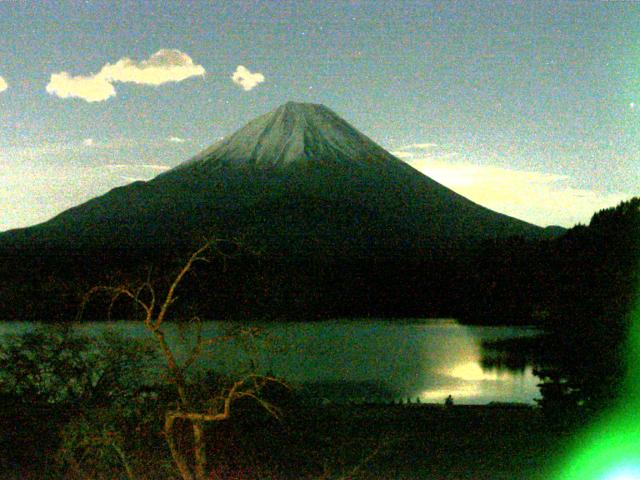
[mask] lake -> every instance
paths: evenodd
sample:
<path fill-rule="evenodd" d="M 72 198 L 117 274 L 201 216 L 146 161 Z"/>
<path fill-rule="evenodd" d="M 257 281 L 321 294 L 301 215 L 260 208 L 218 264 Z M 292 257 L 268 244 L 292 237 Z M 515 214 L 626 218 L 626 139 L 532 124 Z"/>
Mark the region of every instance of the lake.
<path fill-rule="evenodd" d="M 232 341 L 222 342 L 204 354 L 200 363 L 200 368 L 212 368 L 225 373 L 237 373 L 250 361 L 262 373 L 270 372 L 304 388 L 313 397 L 319 400 L 369 402 L 408 401 L 441 404 L 449 394 L 456 404 L 485 404 L 491 402 L 517 402 L 533 404 L 539 396 L 538 380 L 529 364 L 518 370 L 482 366 L 482 342 L 486 341 L 535 335 L 536 331 L 530 328 L 466 326 L 450 320 L 335 320 L 310 323 L 260 323 L 261 333 L 255 342 Z M 87 322 L 78 327 L 93 334 L 109 330 L 134 338 L 145 338 L 149 336 L 140 322 Z M 185 357 L 194 336 L 193 327 L 182 324 L 166 324 L 167 337 L 178 353 Z M 204 322 L 202 331 L 205 338 L 223 334 L 230 328 L 239 325 L 222 322 Z M 30 323 L 0 322 L 0 335 L 32 329 Z"/>

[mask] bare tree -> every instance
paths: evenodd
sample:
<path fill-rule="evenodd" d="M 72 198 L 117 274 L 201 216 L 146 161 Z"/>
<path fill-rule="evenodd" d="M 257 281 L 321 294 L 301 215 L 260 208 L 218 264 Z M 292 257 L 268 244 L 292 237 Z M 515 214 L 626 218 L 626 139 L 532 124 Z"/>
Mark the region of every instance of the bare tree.
<path fill-rule="evenodd" d="M 278 378 L 253 373 L 237 380 L 209 399 L 197 399 L 191 394 L 186 375 L 187 370 L 197 361 L 204 348 L 231 339 L 232 335 L 222 335 L 211 338 L 202 338 L 202 323 L 198 317 L 191 319 L 197 323 L 197 332 L 194 346 L 186 359 L 180 362 L 168 342 L 163 328 L 170 308 L 177 299 L 176 291 L 185 278 L 198 262 L 209 262 L 208 255 L 222 240 L 216 239 L 206 241 L 202 246 L 193 252 L 172 280 L 163 295 L 157 291 L 150 278 L 135 285 L 123 284 L 115 286 L 95 286 L 85 296 L 83 307 L 95 294 L 104 293 L 110 295 L 109 312 L 118 298 L 125 297 L 138 306 L 143 314 L 141 319 L 147 331 L 152 335 L 160 349 L 165 362 L 169 380 L 174 385 L 176 392 L 176 407 L 165 411 L 163 433 L 172 457 L 183 480 L 205 480 L 207 476 L 207 446 L 204 427 L 206 423 L 223 421 L 230 418 L 234 401 L 243 398 L 255 399 L 271 416 L 279 417 L 281 413 L 278 407 L 261 398 L 260 392 L 268 384 L 273 382 L 282 383 Z M 186 421 L 191 426 L 192 438 L 192 462 L 181 450 L 177 441 L 175 426 L 177 420 Z"/>

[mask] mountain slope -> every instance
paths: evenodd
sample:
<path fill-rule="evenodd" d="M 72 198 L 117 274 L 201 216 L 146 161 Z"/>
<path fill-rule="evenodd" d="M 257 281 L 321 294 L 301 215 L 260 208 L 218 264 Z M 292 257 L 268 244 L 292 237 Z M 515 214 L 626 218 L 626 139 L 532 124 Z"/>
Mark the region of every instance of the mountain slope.
<path fill-rule="evenodd" d="M 211 264 L 201 264 L 180 293 L 180 314 L 196 311 L 205 318 L 290 318 L 368 316 L 454 316 L 473 309 L 468 296 L 478 275 L 478 256 L 484 240 L 518 235 L 530 238 L 550 237 L 550 231 L 481 207 L 413 169 L 349 125 L 328 108 L 318 105 L 289 103 L 261 117 L 177 167 L 149 181 L 123 186 L 68 210 L 38 226 L 0 233 L 0 319 L 64 321 L 75 317 L 82 292 L 99 283 L 122 281 L 135 283 L 153 267 L 159 281 L 206 236 L 241 239 L 245 251 L 228 263 L 215 256 Z M 99 319 L 105 310 L 97 308 L 93 315 Z"/>
<path fill-rule="evenodd" d="M 240 235 L 270 252 L 289 255 L 396 256 L 420 254 L 441 246 L 465 246 L 483 239 L 516 235 L 535 237 L 546 235 L 541 228 L 481 207 L 422 174 L 389 153 L 324 106 L 290 102 L 250 122 L 237 132 L 200 153 L 190 160 L 148 182 L 138 182 L 115 189 L 102 196 L 66 211 L 41 225 L 0 235 L 0 243 L 9 239 L 18 244 L 46 240 L 47 244 L 79 249 L 118 245 L 127 248 L 143 245 L 167 246 L 200 232 L 215 231 L 224 236 Z"/>

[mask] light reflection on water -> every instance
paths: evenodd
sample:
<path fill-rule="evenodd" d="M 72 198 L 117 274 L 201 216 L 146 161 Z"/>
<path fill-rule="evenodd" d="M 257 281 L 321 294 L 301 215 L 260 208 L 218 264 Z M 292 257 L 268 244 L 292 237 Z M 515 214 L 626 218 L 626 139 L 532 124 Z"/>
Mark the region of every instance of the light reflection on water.
<path fill-rule="evenodd" d="M 259 349 L 251 356 L 260 370 L 281 376 L 293 384 L 306 385 L 309 391 L 330 400 L 391 401 L 406 400 L 441 403 L 450 394 L 457 404 L 481 404 L 493 401 L 534 403 L 539 394 L 537 386 L 539 379 L 533 375 L 531 365 L 520 371 L 482 367 L 481 358 L 481 341 L 509 338 L 534 334 L 533 330 L 520 328 L 463 326 L 452 320 L 336 320 L 313 323 L 260 323 L 265 341 L 257 344 Z M 222 342 L 206 353 L 200 366 L 228 373 L 238 372 L 248 357 L 238 342 Z M 87 322 L 80 327 L 94 333 L 106 330 L 113 330 L 129 337 L 146 338 L 148 334 L 140 322 Z M 188 325 L 167 325 L 167 337 L 183 357 L 187 355 L 194 333 Z M 223 322 L 204 322 L 202 336 L 207 337 L 223 334 L 231 325 Z M 0 323 L 0 334 L 15 333 L 31 328 L 27 323 Z"/>

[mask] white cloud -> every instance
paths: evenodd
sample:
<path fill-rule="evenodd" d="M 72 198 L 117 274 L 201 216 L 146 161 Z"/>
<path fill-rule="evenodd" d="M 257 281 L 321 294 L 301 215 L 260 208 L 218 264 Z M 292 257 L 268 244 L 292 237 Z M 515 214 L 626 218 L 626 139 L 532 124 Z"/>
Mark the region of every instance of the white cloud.
<path fill-rule="evenodd" d="M 248 69 L 242 65 L 238 65 L 236 69 L 231 78 L 232 78 L 233 82 L 242 87 L 245 91 L 249 91 L 256 87 L 260 83 L 264 82 L 265 78 L 262 73 L 253 73 Z"/>
<path fill-rule="evenodd" d="M 94 145 L 94 140 L 91 138 L 88 138 L 84 139 L 83 142 L 82 142 L 84 146 L 90 147 Z"/>
<path fill-rule="evenodd" d="M 51 75 L 50 81 L 46 87 L 46 91 L 50 94 L 55 95 L 61 98 L 79 98 L 89 102 L 95 102 L 107 100 L 109 98 L 116 95 L 116 91 L 112 84 L 98 75 L 90 76 L 71 76 L 66 72 L 61 72 Z"/>
<path fill-rule="evenodd" d="M 175 136 L 171 136 L 167 138 L 167 141 L 173 143 L 185 143 L 186 141 L 187 140 L 180 137 Z"/>
<path fill-rule="evenodd" d="M 404 147 L 402 148 L 409 150 L 415 149 L 416 150 L 429 150 L 437 147 L 440 145 L 433 143 L 413 143 L 415 144 L 411 144 Z"/>
<path fill-rule="evenodd" d="M 634 102 L 630 102 L 629 105 L 630 110 L 632 110 L 632 111 L 636 109 L 637 108 L 637 104 Z"/>
<path fill-rule="evenodd" d="M 204 67 L 194 64 L 192 60 L 187 54 L 175 49 L 162 49 L 155 53 L 147 60 L 136 62 L 127 57 L 122 58 L 114 64 L 106 64 L 98 73 L 87 76 L 72 76 L 67 72 L 61 72 L 52 74 L 45 91 L 61 98 L 79 98 L 89 102 L 103 101 L 116 95 L 115 82 L 131 83 L 156 86 L 170 82 L 179 82 L 194 76 L 202 76 L 206 73 Z"/>
<path fill-rule="evenodd" d="M 141 164 L 140 167 L 151 170 L 158 171 L 165 171 L 170 169 L 170 167 L 166 165 L 156 164 Z"/>
<path fill-rule="evenodd" d="M 541 226 L 556 225 L 570 227 L 578 223 L 588 223 L 593 213 L 598 210 L 613 206 L 634 196 L 624 192 L 606 192 L 574 187 L 571 176 L 494 166 L 474 164 L 468 161 L 452 160 L 451 153 L 439 155 L 419 154 L 398 156 L 404 161 L 426 175 L 469 199 L 488 208 Z"/>
<path fill-rule="evenodd" d="M 390 152 L 398 158 L 410 160 L 418 155 L 426 155 L 433 156 L 435 152 L 442 153 L 443 149 L 439 144 L 433 143 L 415 143 L 406 145 L 404 145 L 397 150 Z"/>
<path fill-rule="evenodd" d="M 109 82 L 129 82 L 139 84 L 156 86 L 170 82 L 179 82 L 194 76 L 203 76 L 206 72 L 203 66 L 194 64 L 192 59 L 186 54 L 176 49 L 162 49 L 155 53 L 147 60 L 136 62 L 125 56 L 114 64 L 108 64 L 104 66 L 99 74 Z"/>
<path fill-rule="evenodd" d="M 7 90 L 8 86 L 8 84 L 4 78 L 0 76 L 0 92 Z"/>
<path fill-rule="evenodd" d="M 105 169 L 111 173 L 114 177 L 128 182 L 149 180 L 161 173 L 170 169 L 170 167 L 166 165 L 156 164 L 109 164 L 104 166 Z"/>
<path fill-rule="evenodd" d="M 411 152 L 404 150 L 397 150 L 399 151 L 395 151 L 391 152 L 393 155 L 401 159 L 413 159 L 415 156 L 415 152 Z"/>

